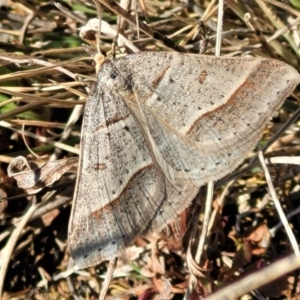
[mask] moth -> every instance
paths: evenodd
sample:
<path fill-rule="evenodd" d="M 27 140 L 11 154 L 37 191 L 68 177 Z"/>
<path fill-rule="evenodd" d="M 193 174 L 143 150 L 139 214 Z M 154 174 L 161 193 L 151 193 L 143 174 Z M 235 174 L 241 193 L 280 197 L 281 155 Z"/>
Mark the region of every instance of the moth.
<path fill-rule="evenodd" d="M 259 141 L 266 123 L 300 81 L 300 77 L 297 71 L 283 62 L 266 58 L 231 58 L 206 56 L 182 53 L 162 52 L 144 52 L 128 55 L 121 59 L 106 59 L 102 64 L 97 76 L 97 80 L 85 107 L 81 138 L 81 153 L 79 161 L 78 174 L 69 228 L 69 245 L 71 254 L 77 266 L 84 268 L 95 265 L 118 256 L 118 253 L 131 243 L 138 234 L 161 229 L 189 206 L 203 184 L 220 179 L 238 167 L 248 153 Z"/>

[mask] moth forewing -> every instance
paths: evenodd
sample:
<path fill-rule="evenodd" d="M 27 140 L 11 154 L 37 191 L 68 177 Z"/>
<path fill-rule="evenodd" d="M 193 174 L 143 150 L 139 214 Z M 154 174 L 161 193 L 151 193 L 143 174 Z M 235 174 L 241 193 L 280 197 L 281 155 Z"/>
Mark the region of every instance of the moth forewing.
<path fill-rule="evenodd" d="M 181 186 L 175 187 L 165 182 L 165 177 L 161 171 L 157 169 L 151 158 L 143 135 L 133 116 L 127 108 L 117 89 L 107 81 L 110 76 L 109 63 L 105 69 L 101 69 L 98 76 L 98 84 L 89 98 L 85 110 L 81 141 L 81 155 L 71 220 L 69 230 L 69 244 L 71 254 L 76 264 L 81 268 L 95 265 L 104 260 L 108 260 L 115 256 L 141 232 L 147 232 L 154 228 L 158 229 L 175 217 L 183 201 L 191 201 L 199 190 L 195 187 Z"/>
<path fill-rule="evenodd" d="M 120 69 L 127 73 L 127 77 L 132 79 L 130 83 L 142 113 L 136 113 L 137 119 L 141 126 L 148 127 L 143 131 L 148 133 L 156 159 L 167 178 L 174 182 L 186 179 L 200 186 L 212 180 L 220 179 L 238 166 L 247 154 L 256 144 L 260 138 L 264 127 L 270 116 L 279 108 L 286 97 L 294 88 L 299 80 L 299 74 L 291 67 L 281 62 L 275 60 L 259 58 L 220 58 L 173 53 L 143 53 L 118 61 Z M 141 69 L 147 62 L 151 65 L 150 58 L 156 62 L 156 69 L 145 74 Z M 213 82 L 215 78 L 221 80 L 217 85 Z M 205 79 L 198 77 L 205 71 Z"/>

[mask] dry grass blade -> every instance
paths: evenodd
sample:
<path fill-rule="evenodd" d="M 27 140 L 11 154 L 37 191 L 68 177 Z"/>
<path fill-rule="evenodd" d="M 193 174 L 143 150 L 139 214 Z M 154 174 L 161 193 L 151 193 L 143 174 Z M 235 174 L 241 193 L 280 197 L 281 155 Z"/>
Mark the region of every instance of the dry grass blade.
<path fill-rule="evenodd" d="M 275 205 L 281 221 L 284 226 L 285 229 L 290 241 L 292 247 L 294 251 L 295 255 L 299 256 L 300 253 L 296 238 L 295 237 L 288 222 L 284 212 L 276 194 L 274 187 L 272 183 L 271 177 L 265 163 L 264 158 L 262 151 L 259 151 L 258 155 L 264 171 L 264 175 L 265 175 L 273 202 Z"/>
<path fill-rule="evenodd" d="M 107 269 L 107 273 L 105 279 L 102 284 L 100 296 L 99 294 L 99 300 L 104 300 L 106 296 L 109 286 L 110 285 L 113 274 L 114 271 L 117 263 L 117 258 L 113 258 L 109 263 L 109 265 Z"/>
<path fill-rule="evenodd" d="M 5 247 L 2 249 L 1 254 L 1 260 L 0 267 L 1 265 L 0 274 L 0 297 L 2 300 L 3 290 L 3 286 L 5 277 L 9 263 L 11 255 L 15 247 L 19 237 L 22 231 L 26 225 L 28 221 L 38 208 L 39 204 L 35 203 L 29 206 L 29 208 L 24 216 L 22 216 L 18 225 L 11 235 Z"/>
<path fill-rule="evenodd" d="M 250 291 L 254 290 L 279 278 L 285 274 L 293 271 L 300 268 L 300 257 L 292 254 L 285 258 L 273 263 L 273 264 L 258 271 L 236 282 L 225 288 L 224 288 L 210 296 L 206 297 L 207 300 L 232 299 L 235 299 L 245 294 Z"/>
<path fill-rule="evenodd" d="M 135 26 L 136 26 L 136 22 L 138 21 L 138 28 L 152 38 L 156 39 L 161 42 L 168 47 L 180 52 L 185 52 L 185 49 L 176 44 L 165 36 L 160 34 L 159 32 L 152 29 L 145 24 L 136 19 L 135 17 L 131 15 L 125 10 L 123 8 L 113 1 L 99 0 L 99 2 L 106 6 L 108 8 L 115 13 L 125 19 L 131 24 Z"/>

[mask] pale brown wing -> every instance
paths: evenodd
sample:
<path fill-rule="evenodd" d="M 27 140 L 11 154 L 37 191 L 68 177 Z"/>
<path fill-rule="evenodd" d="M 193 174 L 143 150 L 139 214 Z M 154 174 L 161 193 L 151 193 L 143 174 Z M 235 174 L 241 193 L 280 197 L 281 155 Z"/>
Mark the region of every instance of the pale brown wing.
<path fill-rule="evenodd" d="M 109 260 L 114 257 L 132 241 L 138 233 L 146 232 L 155 227 L 161 227 L 169 222 L 184 208 L 183 203 L 187 206 L 197 193 L 198 189 L 187 185 L 175 187 L 165 182 L 165 177 L 156 167 L 153 163 L 143 136 L 138 125 L 117 91 L 118 85 L 109 85 L 110 76 L 113 68 L 108 65 L 98 73 L 98 82 L 85 107 L 84 122 L 82 129 L 80 161 L 69 229 L 69 244 L 71 255 L 77 265 L 82 268 L 96 265 L 105 260 Z M 124 79 L 119 78 L 121 86 Z"/>
<path fill-rule="evenodd" d="M 217 180 L 235 169 L 243 160 L 247 154 L 255 146 L 262 134 L 263 129 L 268 120 L 282 104 L 284 100 L 293 90 L 300 80 L 299 74 L 291 67 L 281 62 L 271 59 L 253 58 L 249 59 L 231 58 L 219 58 L 187 54 L 169 53 L 142 53 L 119 61 L 118 66 L 121 70 L 124 63 L 128 69 L 132 70 L 130 74 L 132 88 L 135 92 L 136 98 L 126 103 L 135 110 L 135 114 L 141 126 L 147 127 L 147 134 L 157 161 L 165 174 L 173 182 L 179 182 L 185 179 L 190 180 L 199 187 L 211 180 Z"/>

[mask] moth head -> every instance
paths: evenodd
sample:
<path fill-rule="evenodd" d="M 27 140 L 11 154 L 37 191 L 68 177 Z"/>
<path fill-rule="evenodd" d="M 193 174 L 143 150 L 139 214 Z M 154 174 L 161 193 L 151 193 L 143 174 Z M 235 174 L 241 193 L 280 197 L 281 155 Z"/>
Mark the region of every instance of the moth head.
<path fill-rule="evenodd" d="M 101 67 L 104 62 L 105 62 L 106 58 L 101 52 L 99 53 L 98 53 L 94 56 L 94 60 L 96 65 L 95 69 L 96 67 L 96 74 L 98 74 Z"/>
<path fill-rule="evenodd" d="M 127 91 L 130 90 L 130 82 L 120 71 L 113 63 L 112 61 L 105 61 L 99 71 L 98 76 L 99 80 L 103 82 L 104 82 L 105 86 L 118 91 L 122 93 Z"/>

